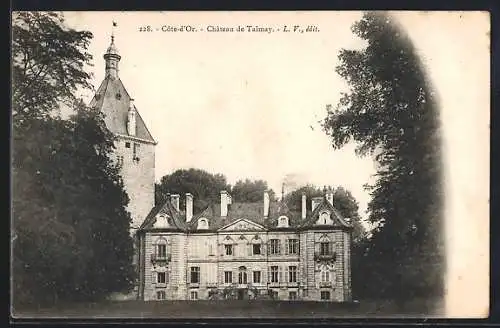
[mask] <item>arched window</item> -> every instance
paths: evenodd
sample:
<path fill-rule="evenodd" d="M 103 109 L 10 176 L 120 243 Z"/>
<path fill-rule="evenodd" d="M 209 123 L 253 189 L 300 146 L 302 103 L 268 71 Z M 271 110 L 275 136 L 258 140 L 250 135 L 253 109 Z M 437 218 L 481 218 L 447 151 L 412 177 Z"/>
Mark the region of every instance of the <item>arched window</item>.
<path fill-rule="evenodd" d="M 168 220 L 169 216 L 164 213 L 161 213 L 156 216 L 156 221 L 154 225 L 157 228 L 164 228 L 169 226 Z"/>
<path fill-rule="evenodd" d="M 245 266 L 240 266 L 242 267 L 239 267 L 238 279 L 238 283 L 241 284 L 247 284 L 247 274 L 246 270 L 247 270 Z"/>
<path fill-rule="evenodd" d="M 208 220 L 205 218 L 200 218 L 198 221 L 198 225 L 197 229 L 201 230 L 203 229 L 207 229 L 209 228 L 208 224 Z"/>
<path fill-rule="evenodd" d="M 289 221 L 288 217 L 284 216 L 280 216 L 278 219 L 278 227 L 289 227 Z"/>
<path fill-rule="evenodd" d="M 168 243 L 167 240 L 161 237 L 157 239 L 155 243 L 155 255 L 156 259 L 165 259 L 167 256 L 168 250 L 167 252 L 167 247 Z"/>
<path fill-rule="evenodd" d="M 319 221 L 318 219 L 318 224 L 327 225 L 332 223 L 332 221 L 330 217 L 330 213 L 326 211 L 325 211 L 321 213 L 320 212 Z"/>

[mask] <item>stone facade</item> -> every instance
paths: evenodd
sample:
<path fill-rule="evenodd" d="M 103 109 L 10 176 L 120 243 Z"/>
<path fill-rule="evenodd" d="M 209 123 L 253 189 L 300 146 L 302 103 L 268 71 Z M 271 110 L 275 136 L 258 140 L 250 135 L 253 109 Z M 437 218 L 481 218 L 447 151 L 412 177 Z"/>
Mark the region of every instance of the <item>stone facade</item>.
<path fill-rule="evenodd" d="M 143 240 L 140 263 L 143 269 L 139 278 L 138 298 L 144 300 L 272 299 L 345 302 L 351 300 L 350 265 L 350 238 L 352 227 L 348 219 L 343 218 L 326 196 L 317 202 L 313 211 L 309 211 L 304 219 L 297 213 L 289 211 L 283 203 L 267 203 L 266 192 L 262 203 L 226 204 L 227 192 L 222 191 L 220 206 L 209 205 L 207 209 L 197 214 L 189 221 L 185 221 L 185 213 L 189 213 L 190 209 L 177 209 L 177 196 L 152 210 L 138 231 L 139 238 Z M 247 216 L 244 212 L 232 211 L 233 205 L 249 212 Z"/>
<path fill-rule="evenodd" d="M 155 159 L 155 148 L 156 142 L 151 135 L 134 103 L 134 100 L 127 91 L 118 74 L 120 58 L 112 36 L 111 44 L 104 55 L 106 66 L 104 79 L 91 102 L 90 106 L 99 110 L 104 114 L 104 120 L 107 127 L 116 137 L 113 159 L 121 165 L 121 176 L 130 201 L 126 209 L 132 214 L 131 234 L 135 235 L 136 230 L 154 205 Z"/>
<path fill-rule="evenodd" d="M 187 208 L 179 209 L 179 195 L 170 195 L 164 205 L 154 207 L 154 198 L 155 141 L 149 132 L 134 103 L 119 77 L 118 70 L 121 58 L 112 38 L 111 43 L 104 56 L 106 63 L 106 75 L 89 106 L 104 112 L 106 126 L 116 137 L 114 158 L 121 166 L 121 174 L 129 200 L 128 209 L 132 216 L 131 232 L 137 241 L 136 255 L 134 259 L 139 277 L 135 292 L 138 299 L 144 300 L 263 299 L 327 301 L 343 302 L 351 300 L 350 255 L 352 225 L 334 207 L 333 193 L 327 191 L 323 197 L 308 200 L 303 195 L 301 212 L 290 211 L 284 202 L 272 202 L 267 191 L 263 195 L 263 201 L 255 203 L 233 203 L 228 192 L 221 191 L 220 204 L 209 204 L 201 213 L 193 213 L 193 195 L 185 194 Z M 306 211 L 306 205 L 309 200 L 312 205 L 312 211 Z"/>

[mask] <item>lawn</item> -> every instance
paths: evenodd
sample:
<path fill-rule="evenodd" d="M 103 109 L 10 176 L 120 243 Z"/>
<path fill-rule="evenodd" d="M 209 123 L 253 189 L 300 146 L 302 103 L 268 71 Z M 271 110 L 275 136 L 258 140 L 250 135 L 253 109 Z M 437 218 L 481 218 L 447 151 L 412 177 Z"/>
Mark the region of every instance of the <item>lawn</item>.
<path fill-rule="evenodd" d="M 134 301 L 109 301 L 97 303 L 85 303 L 37 309 L 21 309 L 14 311 L 13 316 L 17 318 L 99 318 L 103 319 L 110 318 L 152 318 L 202 319 L 215 318 L 306 318 L 362 318 L 366 317 L 377 318 L 395 318 L 400 317 L 409 318 L 435 318 L 442 317 L 443 308 L 435 302 L 427 300 L 419 299 L 398 305 L 391 301 L 377 300 L 362 301 L 357 304 L 349 303 L 302 302 L 272 301 L 154 301 L 150 302 Z"/>

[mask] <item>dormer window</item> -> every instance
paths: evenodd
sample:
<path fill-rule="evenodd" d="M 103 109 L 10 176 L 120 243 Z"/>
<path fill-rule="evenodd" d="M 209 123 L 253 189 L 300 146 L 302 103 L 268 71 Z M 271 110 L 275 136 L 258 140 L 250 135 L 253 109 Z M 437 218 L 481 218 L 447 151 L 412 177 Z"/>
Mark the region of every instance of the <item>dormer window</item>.
<path fill-rule="evenodd" d="M 289 227 L 289 221 L 288 217 L 284 216 L 282 216 L 278 218 L 278 225 L 279 229 L 281 227 Z"/>
<path fill-rule="evenodd" d="M 319 218 L 317 222 L 317 224 L 322 225 L 329 225 L 333 224 L 333 222 L 331 218 L 330 213 L 326 211 L 320 213 Z"/>
<path fill-rule="evenodd" d="M 116 99 L 119 100 L 121 99 L 121 94 L 120 93 L 116 93 Z"/>
<path fill-rule="evenodd" d="M 198 229 L 200 230 L 204 229 L 208 229 L 208 222 L 206 218 L 201 218 L 198 222 L 197 230 Z"/>

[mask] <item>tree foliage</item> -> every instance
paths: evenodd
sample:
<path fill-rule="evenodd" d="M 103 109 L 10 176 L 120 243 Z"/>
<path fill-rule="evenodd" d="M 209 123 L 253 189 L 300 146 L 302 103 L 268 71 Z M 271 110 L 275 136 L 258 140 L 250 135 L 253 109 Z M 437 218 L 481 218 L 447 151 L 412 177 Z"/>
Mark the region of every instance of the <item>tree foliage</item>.
<path fill-rule="evenodd" d="M 17 12 L 12 15 L 12 75 L 13 79 L 12 88 L 12 114 L 15 124 L 23 123 L 28 119 L 42 119 L 51 115 L 62 105 L 72 106 L 77 99 L 75 92 L 80 88 L 92 88 L 89 80 L 91 75 L 84 70 L 85 66 L 90 66 L 92 57 L 87 51 L 92 35 L 89 31 L 78 31 L 65 27 L 62 14 L 39 12 Z"/>
<path fill-rule="evenodd" d="M 442 293 L 442 239 L 441 235 L 442 199 L 441 145 L 439 120 L 435 97 L 429 86 L 417 55 L 410 40 L 393 21 L 391 17 L 378 13 L 368 13 L 353 26 L 353 32 L 369 44 L 362 50 L 342 50 L 339 55 L 340 64 L 336 70 L 349 84 L 351 91 L 343 95 L 337 107 L 328 106 L 324 129 L 331 138 L 333 147 L 339 149 L 351 141 L 356 142 L 358 155 L 372 155 L 378 165 L 375 184 L 368 187 L 372 198 L 369 204 L 369 220 L 377 225 L 370 242 L 363 251 L 368 259 L 361 265 L 372 265 L 371 269 L 356 268 L 364 275 L 369 272 L 373 279 L 364 279 L 367 283 L 365 290 L 378 295 L 385 294 L 400 297 L 410 297 L 414 295 L 438 295 Z"/>
<path fill-rule="evenodd" d="M 256 202 L 263 201 L 263 195 L 264 191 L 268 191 L 271 200 L 275 199 L 275 194 L 273 190 L 269 190 L 267 182 L 263 180 L 254 180 L 246 179 L 237 181 L 230 191 L 234 201 L 241 202 Z"/>
<path fill-rule="evenodd" d="M 361 222 L 361 217 L 359 213 L 359 204 L 350 192 L 341 186 L 340 186 L 336 188 L 333 188 L 334 200 L 334 207 L 346 218 L 350 218 L 354 228 L 352 233 L 353 243 L 356 244 L 360 243 L 366 236 L 366 232 Z M 312 198 L 324 196 L 325 192 L 320 188 L 314 185 L 308 184 L 297 189 L 284 196 L 290 210 L 300 212 L 302 205 L 302 194 L 306 194 L 306 207 L 307 211 L 311 211 L 312 207 Z"/>
<path fill-rule="evenodd" d="M 220 191 L 223 190 L 230 192 L 231 188 L 225 176 L 221 174 L 212 174 L 206 171 L 199 169 L 192 168 L 190 169 L 180 169 L 168 175 L 162 177 L 159 184 L 155 186 L 155 201 L 156 205 L 164 203 L 167 193 L 183 195 L 190 192 L 193 196 L 193 211 L 196 213 L 205 208 L 209 203 L 218 203 L 220 200 Z M 180 206 L 185 207 L 185 198 L 180 196 Z"/>
<path fill-rule="evenodd" d="M 13 111 L 12 196 L 13 300 L 16 305 L 28 303 L 46 304 L 50 302 L 97 299 L 104 297 L 111 292 L 128 290 L 134 278 L 132 264 L 133 244 L 129 234 L 130 216 L 125 209 L 128 199 L 119 176 L 119 168 L 112 162 L 113 136 L 106 127 L 101 113 L 87 108 L 77 98 L 74 93 L 76 86 L 88 86 L 87 74 L 81 69 L 89 56 L 85 51 L 90 33 L 72 31 L 62 25 L 60 16 L 49 13 L 21 13 L 13 20 L 14 38 L 13 57 L 17 58 L 13 84 L 14 93 Z M 73 114 L 67 121 L 51 114 L 61 101 L 72 105 Z M 28 44 L 24 50 L 23 42 L 38 42 L 46 39 L 37 45 Z M 70 48 L 82 45 L 68 52 L 61 50 L 66 45 Z M 33 74 L 35 69 L 40 70 L 39 74 Z M 75 54 L 77 48 L 84 52 Z M 51 63 L 46 62 L 49 55 Z M 49 41 L 53 36 L 56 40 Z"/>

